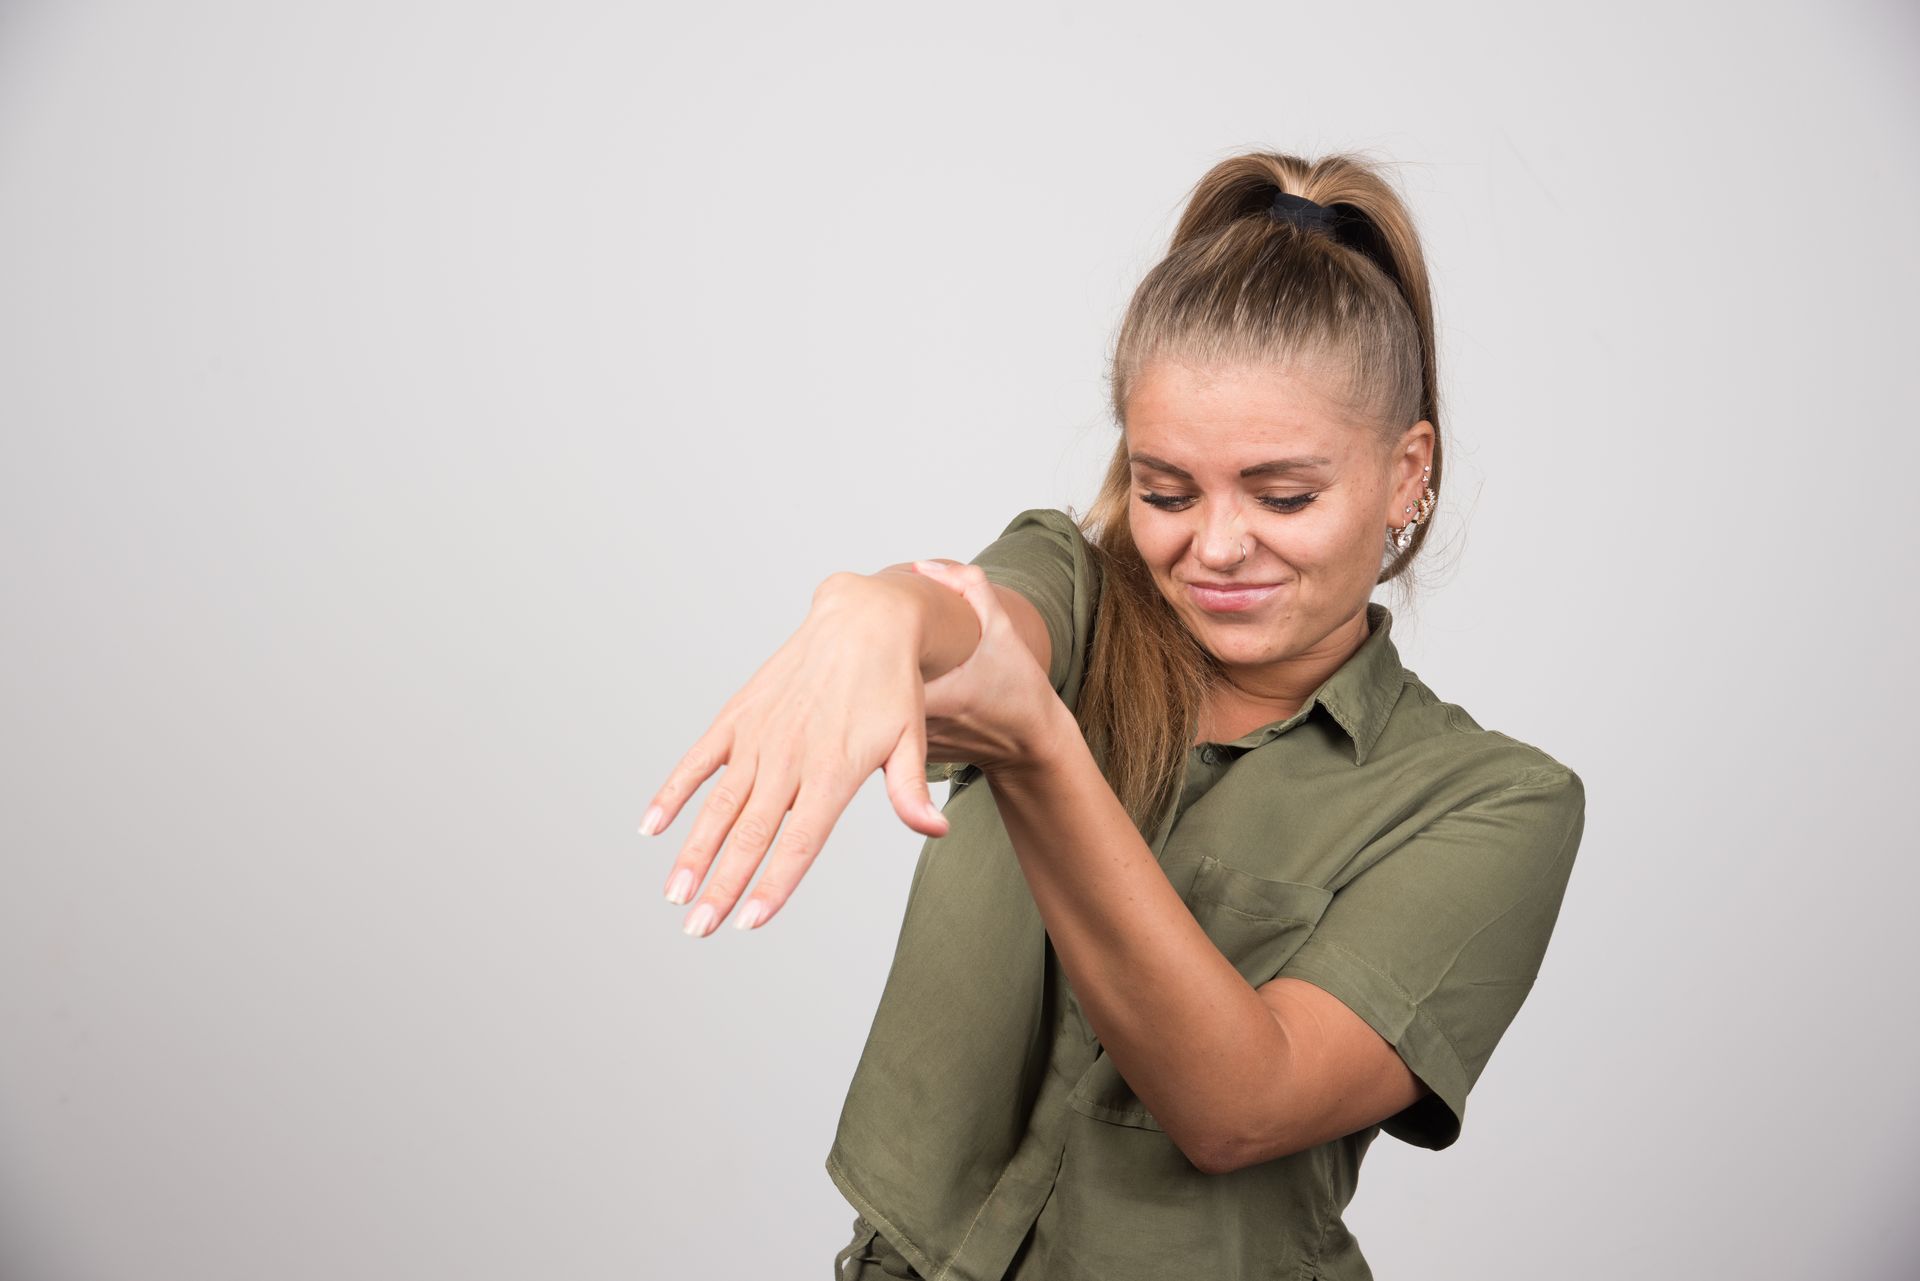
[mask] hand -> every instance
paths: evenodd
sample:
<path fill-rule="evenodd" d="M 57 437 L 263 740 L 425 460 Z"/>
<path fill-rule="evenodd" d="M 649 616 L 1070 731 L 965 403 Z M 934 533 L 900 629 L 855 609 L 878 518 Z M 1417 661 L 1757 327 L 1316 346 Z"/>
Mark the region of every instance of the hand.
<path fill-rule="evenodd" d="M 884 766 L 888 796 L 905 824 L 928 837 L 947 834 L 947 820 L 931 800 L 926 779 L 927 725 L 917 640 L 898 591 L 857 575 L 843 575 L 823 584 L 804 623 L 727 703 L 657 791 L 640 831 L 651 836 L 663 831 L 697 789 L 724 764 L 727 769 L 709 793 L 676 859 L 668 884 L 669 901 L 686 904 L 704 878 L 708 881 L 684 928 L 705 937 L 731 912 L 764 858 L 767 866 L 735 926 L 756 928 L 784 905 L 821 850 L 833 826 L 869 774 Z"/>
<path fill-rule="evenodd" d="M 972 762 L 988 774 L 1025 764 L 1056 725 L 1048 716 L 1061 710 L 1048 674 L 1018 634 L 982 568 L 940 561 L 917 561 L 912 569 L 958 592 L 973 607 L 982 634 L 971 657 L 925 685 L 925 708 L 928 749 L 931 760 Z"/>

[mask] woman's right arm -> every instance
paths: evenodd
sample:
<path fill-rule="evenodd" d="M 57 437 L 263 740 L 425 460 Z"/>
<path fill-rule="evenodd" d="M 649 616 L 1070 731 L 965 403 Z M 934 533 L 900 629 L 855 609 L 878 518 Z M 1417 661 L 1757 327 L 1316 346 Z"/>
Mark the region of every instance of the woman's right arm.
<path fill-rule="evenodd" d="M 910 828 L 929 836 L 945 835 L 948 823 L 928 794 L 925 685 L 968 659 L 980 641 L 980 623 L 971 605 L 950 589 L 899 564 L 872 574 L 837 573 L 820 583 L 803 623 L 726 704 L 656 793 L 640 831 L 660 834 L 707 779 L 727 767 L 705 799 L 668 877 L 667 898 L 685 905 L 699 888 L 701 900 L 687 916 L 687 933 L 708 934 L 739 900 L 764 859 L 767 867 L 736 924 L 756 925 L 782 906 L 817 855 L 836 821 L 870 773 L 883 768 L 890 802 Z M 1020 637 L 1045 668 L 1049 644 L 1039 612 L 1019 593 L 996 587 Z"/>
<path fill-rule="evenodd" d="M 920 632 L 923 679 L 930 682 L 967 659 L 980 636 L 978 621 L 970 607 L 951 590 L 913 571 L 911 564 L 892 565 L 872 575 L 833 575 L 826 583 L 845 577 L 877 581 L 890 586 L 907 585 L 922 601 Z M 1042 614 L 1026 596 L 1008 586 L 991 584 L 1002 606 L 1006 610 L 1023 642 L 1032 651 L 1042 671 L 1050 670 L 1051 638 Z M 962 562 L 935 558 L 935 563 L 956 565 Z"/>

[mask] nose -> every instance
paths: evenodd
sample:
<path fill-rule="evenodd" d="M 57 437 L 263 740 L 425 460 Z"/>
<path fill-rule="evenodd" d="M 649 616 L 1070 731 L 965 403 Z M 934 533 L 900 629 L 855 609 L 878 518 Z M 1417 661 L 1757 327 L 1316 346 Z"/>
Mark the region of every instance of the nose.
<path fill-rule="evenodd" d="M 1210 506 L 1199 531 L 1199 559 L 1209 570 L 1229 571 L 1244 561 L 1247 554 L 1242 514 L 1236 503 L 1222 506 Z"/>

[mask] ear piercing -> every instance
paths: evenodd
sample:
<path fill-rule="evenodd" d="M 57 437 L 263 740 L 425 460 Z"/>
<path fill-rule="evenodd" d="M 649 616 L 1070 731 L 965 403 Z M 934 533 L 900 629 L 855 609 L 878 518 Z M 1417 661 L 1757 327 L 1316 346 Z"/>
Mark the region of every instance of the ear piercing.
<path fill-rule="evenodd" d="M 1410 545 L 1415 535 L 1415 525 L 1428 518 L 1437 500 L 1437 495 L 1428 484 L 1417 510 L 1413 505 L 1408 505 L 1402 510 L 1409 518 L 1397 532 L 1390 525 L 1386 538 L 1389 553 L 1404 552 Z M 1423 481 L 1431 472 L 1431 464 L 1423 466 Z"/>

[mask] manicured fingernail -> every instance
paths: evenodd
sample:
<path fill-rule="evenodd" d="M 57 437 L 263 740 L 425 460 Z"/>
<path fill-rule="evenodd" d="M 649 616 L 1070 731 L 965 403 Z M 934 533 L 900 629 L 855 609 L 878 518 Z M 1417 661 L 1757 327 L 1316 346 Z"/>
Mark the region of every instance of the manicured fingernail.
<path fill-rule="evenodd" d="M 694 877 L 691 869 L 681 868 L 674 873 L 665 892 L 666 899 L 674 904 L 683 905 L 688 902 L 693 888 Z"/>
<path fill-rule="evenodd" d="M 758 899 L 750 901 L 738 915 L 733 923 L 735 928 L 744 930 L 754 928 L 766 915 L 766 905 Z"/>
<path fill-rule="evenodd" d="M 717 916 L 717 911 L 711 903 L 701 903 L 690 915 L 683 929 L 686 934 L 699 937 L 708 934 L 713 927 Z"/>
<path fill-rule="evenodd" d="M 922 572 L 937 572 L 943 568 L 938 563 L 924 560 L 916 560 L 914 563 L 915 567 Z"/>
<path fill-rule="evenodd" d="M 649 836 L 657 835 L 665 813 L 658 804 L 651 806 L 646 812 L 639 826 L 639 833 Z"/>

